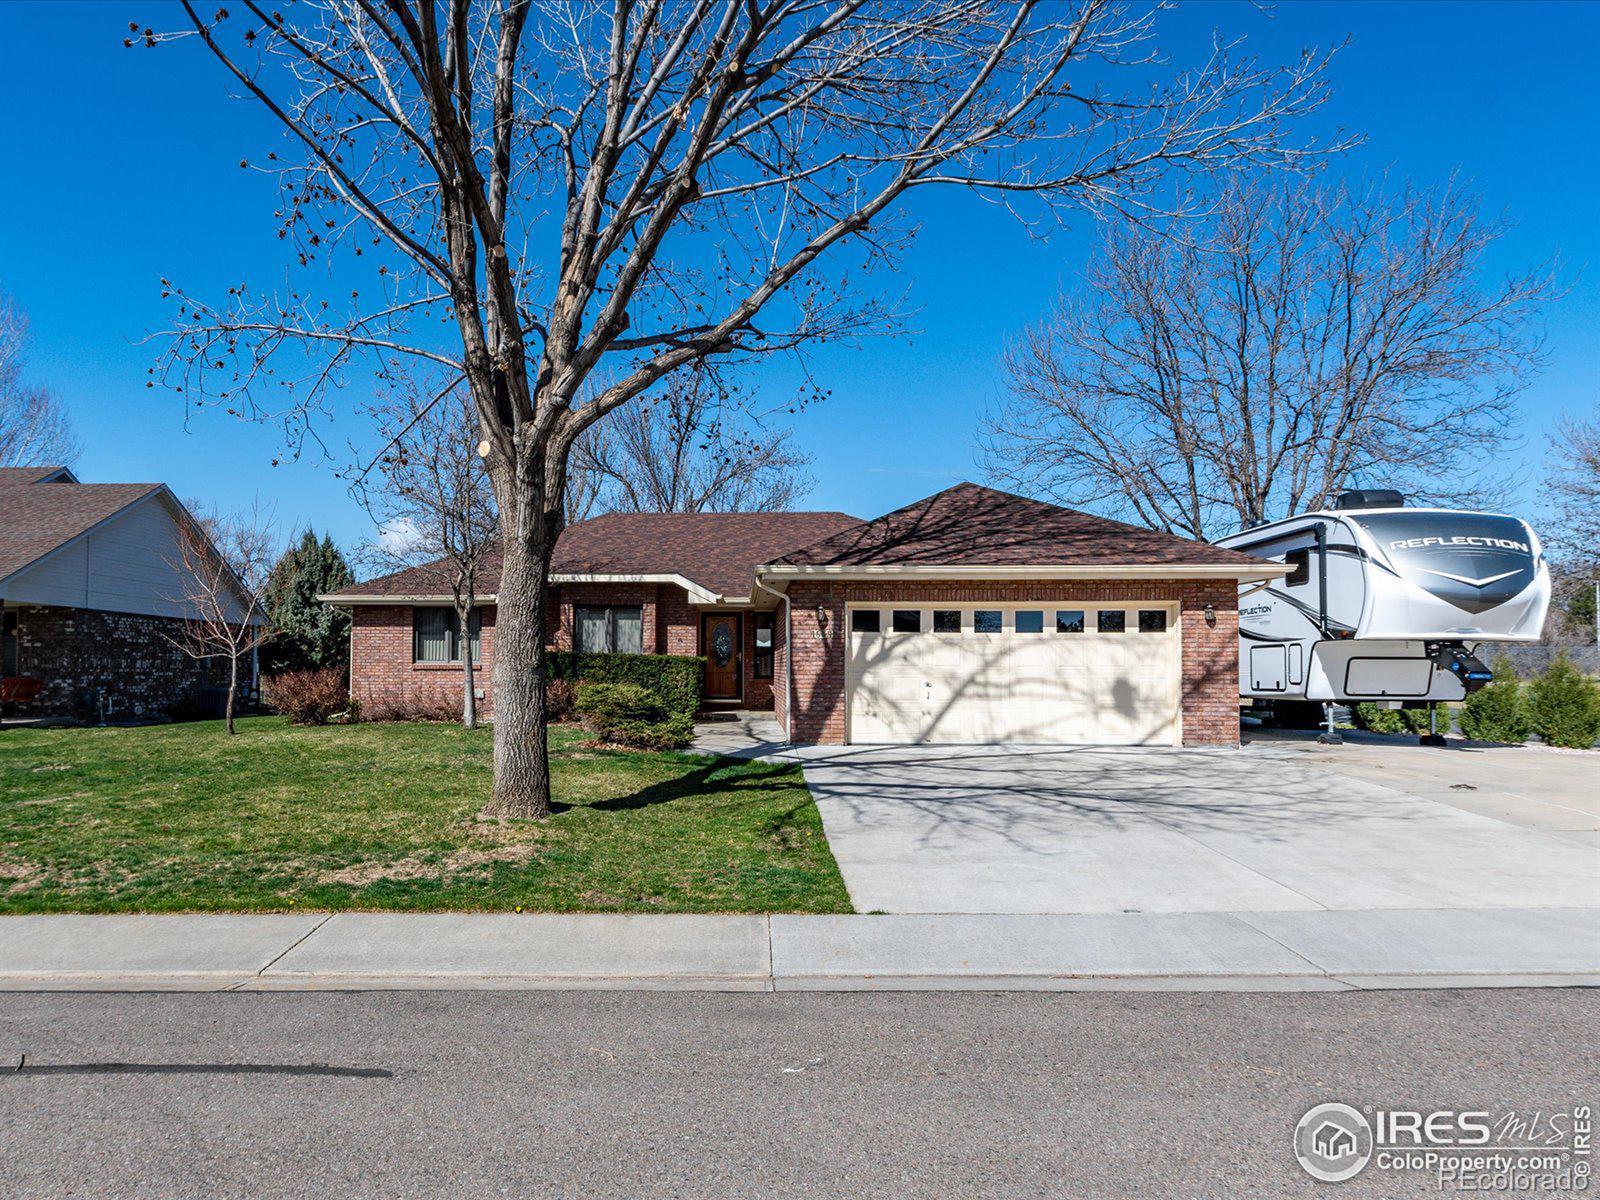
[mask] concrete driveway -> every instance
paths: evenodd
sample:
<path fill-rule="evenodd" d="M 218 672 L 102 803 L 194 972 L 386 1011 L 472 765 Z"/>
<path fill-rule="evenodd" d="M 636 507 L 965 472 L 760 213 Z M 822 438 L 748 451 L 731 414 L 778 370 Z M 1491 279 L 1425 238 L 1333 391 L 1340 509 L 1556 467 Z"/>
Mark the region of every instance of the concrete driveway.
<path fill-rule="evenodd" d="M 1410 774 L 1373 763 L 1335 769 L 1328 757 L 1291 744 L 1255 744 L 1234 752 L 1156 748 L 880 747 L 817 748 L 797 751 L 857 911 L 902 913 L 1149 913 L 1399 909 L 1575 908 L 1600 906 L 1600 844 L 1581 829 L 1530 828 L 1455 783 L 1479 787 L 1491 768 L 1465 750 L 1423 751 Z M 1564 765 L 1547 780 L 1524 785 L 1547 796 L 1566 787 L 1580 804 L 1590 772 Z M 1500 773 L 1523 779 L 1540 765 L 1521 763 Z M 1524 751 L 1549 761 L 1553 752 Z"/>

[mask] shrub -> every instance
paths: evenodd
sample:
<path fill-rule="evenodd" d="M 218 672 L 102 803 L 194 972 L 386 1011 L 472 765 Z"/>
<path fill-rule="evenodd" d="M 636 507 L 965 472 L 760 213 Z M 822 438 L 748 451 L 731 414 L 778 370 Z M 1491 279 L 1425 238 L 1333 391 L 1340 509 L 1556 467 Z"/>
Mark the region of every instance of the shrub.
<path fill-rule="evenodd" d="M 370 696 L 360 710 L 365 720 L 375 723 L 432 723 L 459 722 L 462 718 L 460 701 L 437 696 L 427 697 L 403 696 L 397 699 L 390 697 L 375 699 Z"/>
<path fill-rule="evenodd" d="M 1593 747 L 1600 736 L 1600 688 L 1574 666 L 1562 651 L 1529 686 L 1527 698 L 1528 720 L 1534 732 L 1548 745 L 1585 749 Z"/>
<path fill-rule="evenodd" d="M 658 697 L 667 712 L 692 717 L 699 710 L 703 683 L 703 660 L 697 657 L 665 655 L 579 653 L 559 651 L 548 653 L 548 679 L 553 682 L 559 680 L 588 683 L 630 683 L 647 689 Z"/>
<path fill-rule="evenodd" d="M 689 747 L 693 737 L 693 719 L 683 714 L 674 714 L 656 722 L 628 721 L 617 722 L 598 734 L 602 740 L 638 749 L 662 751 L 683 749 Z"/>
<path fill-rule="evenodd" d="M 1387 709 L 1374 702 L 1365 702 L 1351 706 L 1352 720 L 1357 729 L 1384 734 L 1396 734 L 1406 732 L 1409 727 L 1403 710 Z"/>
<path fill-rule="evenodd" d="M 573 680 L 547 678 L 545 690 L 546 710 L 547 720 L 554 722 L 570 720 L 576 707 L 577 687 Z"/>
<path fill-rule="evenodd" d="M 585 683 L 579 685 L 577 691 L 577 709 L 586 716 L 603 722 L 636 721 L 651 722 L 661 720 L 666 714 L 666 707 L 652 691 L 640 685 L 628 683 Z"/>
<path fill-rule="evenodd" d="M 1523 689 L 1509 656 L 1501 654 L 1494 659 L 1491 665 L 1494 681 L 1468 696 L 1462 706 L 1460 724 L 1464 735 L 1475 740 L 1515 744 L 1525 742 L 1531 732 Z"/>
<path fill-rule="evenodd" d="M 263 698 L 268 707 L 288 717 L 295 725 L 324 725 L 336 714 L 350 710 L 352 706 L 347 690 L 344 673 L 335 667 L 316 670 L 288 671 L 266 678 L 263 682 Z"/>
<path fill-rule="evenodd" d="M 668 711 L 660 698 L 649 689 L 633 683 L 581 683 L 577 690 L 577 710 L 583 714 L 586 727 L 601 741 L 647 750 L 681 749 L 689 745 L 693 731 L 693 719 L 690 714 Z"/>

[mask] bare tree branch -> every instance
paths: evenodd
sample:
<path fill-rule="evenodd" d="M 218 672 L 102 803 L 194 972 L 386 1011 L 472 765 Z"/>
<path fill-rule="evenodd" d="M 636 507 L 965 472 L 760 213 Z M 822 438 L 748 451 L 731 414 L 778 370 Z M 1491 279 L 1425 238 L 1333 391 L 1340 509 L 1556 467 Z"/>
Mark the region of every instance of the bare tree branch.
<path fill-rule="evenodd" d="M 46 388 L 25 382 L 24 372 L 29 326 L 23 313 L 8 299 L 0 294 L 0 467 L 33 465 L 70 466 L 82 453 L 60 400 Z"/>
<path fill-rule="evenodd" d="M 1330 192 L 1268 180 L 1231 185 L 1189 241 L 1107 226 L 1099 257 L 1079 294 L 1067 297 L 1005 357 L 1011 395 L 982 430 L 986 465 L 997 480 L 1069 503 L 1099 505 L 1144 524 L 1194 537 L 1209 537 L 1323 504 L 1346 485 L 1393 486 L 1424 499 L 1482 504 L 1495 479 L 1517 397 L 1542 358 L 1531 322 L 1555 286 L 1546 267 L 1493 283 L 1480 281 L 1484 254 L 1503 232 L 1452 185 L 1433 193 Z"/>

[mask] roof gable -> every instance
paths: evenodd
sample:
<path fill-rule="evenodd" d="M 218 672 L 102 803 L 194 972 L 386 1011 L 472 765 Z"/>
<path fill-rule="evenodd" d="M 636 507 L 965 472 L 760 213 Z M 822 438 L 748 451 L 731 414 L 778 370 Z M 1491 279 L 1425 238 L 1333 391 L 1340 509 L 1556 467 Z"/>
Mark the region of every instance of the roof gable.
<path fill-rule="evenodd" d="M 997 567 L 1260 566 L 1260 560 L 1237 552 L 966 482 L 786 554 L 773 563 L 793 566 L 864 567 Z"/>
<path fill-rule="evenodd" d="M 0 510 L 6 514 L 0 525 L 0 581 L 41 560 L 132 505 L 164 489 L 162 484 L 80 484 L 60 467 L 35 467 L 0 469 Z"/>

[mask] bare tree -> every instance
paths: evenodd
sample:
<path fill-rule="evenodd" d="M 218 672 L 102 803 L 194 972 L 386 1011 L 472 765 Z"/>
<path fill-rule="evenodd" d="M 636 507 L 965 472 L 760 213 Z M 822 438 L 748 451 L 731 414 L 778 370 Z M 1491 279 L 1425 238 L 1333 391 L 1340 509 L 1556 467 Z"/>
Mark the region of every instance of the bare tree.
<path fill-rule="evenodd" d="M 225 716 L 227 734 L 233 735 L 240 665 L 273 635 L 265 616 L 268 579 L 277 555 L 272 521 L 258 506 L 246 513 L 180 519 L 176 547 L 167 561 L 180 581 L 172 599 L 189 613 L 169 642 L 196 661 L 226 659 L 228 680 Z"/>
<path fill-rule="evenodd" d="M 1550 439 L 1548 468 L 1543 491 L 1552 512 L 1545 543 L 1560 557 L 1584 561 L 1592 566 L 1600 566 L 1600 405 L 1586 419 L 1570 414 L 1560 420 Z"/>
<path fill-rule="evenodd" d="M 1558 423 L 1550 438 L 1546 473 L 1541 490 L 1550 517 L 1540 532 L 1555 571 L 1557 593 L 1551 614 L 1551 625 L 1561 633 L 1579 636 L 1583 641 L 1600 640 L 1600 540 L 1600 407 L 1596 407 L 1587 418 L 1569 414 Z"/>
<path fill-rule="evenodd" d="M 359 490 L 380 529 L 380 535 L 361 551 L 361 558 L 390 571 L 412 566 L 429 568 L 438 587 L 449 590 L 456 616 L 463 675 L 463 725 L 469 729 L 477 725 L 472 628 L 479 593 L 497 551 L 498 521 L 494 493 L 478 447 L 478 421 L 463 387 L 457 384 L 437 403 L 408 379 L 372 411 L 388 445 L 377 461 L 381 485 L 363 484 Z"/>
<path fill-rule="evenodd" d="M 251 416 L 278 414 L 303 431 L 355 363 L 422 358 L 465 380 L 473 398 L 499 508 L 504 559 L 498 594 L 493 813 L 547 815 L 543 629 L 549 559 L 564 521 L 568 452 L 585 429 L 684 367 L 715 358 L 731 365 L 886 326 L 896 314 L 869 291 L 910 234 L 899 204 L 913 190 L 944 185 L 987 195 L 1040 221 L 1080 208 L 1147 210 L 1171 168 L 1198 172 L 1248 162 L 1294 163 L 1309 152 L 1288 144 L 1287 126 L 1324 99 L 1324 56 L 1308 52 L 1283 70 L 1260 67 L 1220 40 L 1187 72 L 1164 65 L 1153 42 L 1163 5 L 1074 0 L 322 0 L 282 14 L 249 0 L 207 16 L 185 0 L 186 31 L 134 28 L 130 46 L 194 37 L 283 128 L 283 140 L 241 164 L 282 180 L 281 236 L 307 274 L 278 292 L 242 281 L 213 303 L 166 284 L 178 309 L 158 381 Z M 588 403 L 578 403 L 592 379 L 609 381 Z"/>
<path fill-rule="evenodd" d="M 639 512 L 784 511 L 809 492 L 813 483 L 805 471 L 811 459 L 790 444 L 791 432 L 766 428 L 743 417 L 748 398 L 723 396 L 711 376 L 700 372 L 680 373 L 671 378 L 663 395 L 618 409 L 587 430 L 574 445 L 569 466 L 569 489 L 574 478 L 593 479 L 597 506 L 607 511 Z"/>
<path fill-rule="evenodd" d="M 995 479 L 1075 505 L 1094 504 L 1146 525 L 1202 539 L 1321 504 L 1346 485 L 1392 486 L 1432 500 L 1482 499 L 1507 437 L 1516 398 L 1540 360 L 1540 346 L 1528 325 L 1553 286 L 1548 269 L 1493 282 L 1480 282 L 1484 256 L 1503 231 L 1453 186 L 1433 193 L 1323 190 L 1271 179 L 1230 185 L 1187 241 L 1108 226 L 1086 282 L 1005 356 L 1011 394 L 982 430 L 985 463 Z"/>
<path fill-rule="evenodd" d="M 35 465 L 66 466 L 75 462 L 80 452 L 61 402 L 47 389 L 24 381 L 24 370 L 29 328 L 25 315 L 7 298 L 0 295 L 0 466 Z"/>

